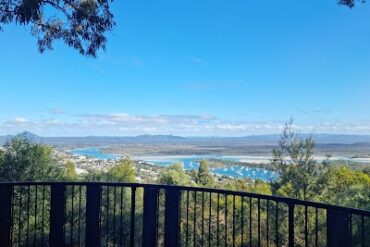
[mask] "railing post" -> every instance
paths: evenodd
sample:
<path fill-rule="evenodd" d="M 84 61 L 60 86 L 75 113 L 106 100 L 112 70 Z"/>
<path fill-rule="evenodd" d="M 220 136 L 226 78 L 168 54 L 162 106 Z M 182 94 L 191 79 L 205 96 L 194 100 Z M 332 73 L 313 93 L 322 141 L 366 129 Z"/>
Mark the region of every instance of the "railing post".
<path fill-rule="evenodd" d="M 136 187 L 132 187 L 131 190 L 131 206 L 130 219 L 131 217 L 130 224 L 130 247 L 134 247 L 135 245 L 135 223 L 136 207 Z"/>
<path fill-rule="evenodd" d="M 89 247 L 96 246 L 100 246 L 100 235 L 99 218 L 100 214 L 101 192 L 101 186 L 96 184 L 87 185 L 87 195 L 86 206 L 86 228 L 85 232 L 86 238 L 86 246 Z"/>
<path fill-rule="evenodd" d="M 294 240 L 295 236 L 294 229 L 294 204 L 290 203 L 287 205 L 289 206 L 289 210 L 288 214 L 289 214 L 288 222 L 289 226 L 288 225 L 289 233 L 289 247 L 294 247 Z"/>
<path fill-rule="evenodd" d="M 12 195 L 13 187 L 14 186 L 10 185 L 1 184 L 0 187 L 0 194 L 1 198 L 0 203 L 0 246 L 11 246 L 10 232 L 12 221 L 11 213 L 12 207 Z"/>
<path fill-rule="evenodd" d="M 332 210 L 328 209 L 327 212 L 327 246 L 330 247 L 345 247 L 349 246 L 349 234 L 350 236 L 349 227 L 349 219 L 348 213 L 347 213 L 340 211 Z"/>
<path fill-rule="evenodd" d="M 179 188 L 174 187 L 170 187 L 166 189 L 165 208 L 165 233 L 164 246 L 167 247 L 178 247 L 179 245 L 179 227 L 180 205 L 181 193 Z"/>
<path fill-rule="evenodd" d="M 156 247 L 157 245 L 157 232 L 158 224 L 157 220 L 158 202 L 158 195 L 159 191 L 157 188 L 149 187 L 145 187 L 144 190 L 144 198 L 143 221 L 143 229 L 142 242 L 142 246 L 149 247 Z"/>
<path fill-rule="evenodd" d="M 65 185 L 61 184 L 51 184 L 51 194 L 50 217 L 50 228 L 49 245 L 53 247 L 59 247 L 65 246 L 64 239 L 65 205 Z"/>

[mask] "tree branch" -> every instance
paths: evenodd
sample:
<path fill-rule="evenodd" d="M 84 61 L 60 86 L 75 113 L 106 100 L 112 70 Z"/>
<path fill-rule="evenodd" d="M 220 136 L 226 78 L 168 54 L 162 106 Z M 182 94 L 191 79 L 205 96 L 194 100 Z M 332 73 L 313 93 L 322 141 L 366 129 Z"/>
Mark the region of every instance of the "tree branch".
<path fill-rule="evenodd" d="M 16 11 L 14 10 L 0 9 L 0 12 L 11 13 L 16 13 Z"/>
<path fill-rule="evenodd" d="M 72 19 L 72 18 L 68 12 L 61 6 L 51 1 L 47 0 L 42 0 L 42 2 L 50 5 L 61 12 L 70 20 Z"/>

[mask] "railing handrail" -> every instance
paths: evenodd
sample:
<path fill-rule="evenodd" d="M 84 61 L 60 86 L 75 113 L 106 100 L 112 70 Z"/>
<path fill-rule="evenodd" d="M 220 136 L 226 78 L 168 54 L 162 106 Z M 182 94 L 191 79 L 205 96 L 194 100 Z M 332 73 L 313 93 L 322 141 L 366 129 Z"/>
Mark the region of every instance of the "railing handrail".
<path fill-rule="evenodd" d="M 273 201 L 278 202 L 285 203 L 289 205 L 297 205 L 313 207 L 330 210 L 334 210 L 370 217 L 370 210 L 341 206 L 336 205 L 317 202 L 309 201 L 293 198 L 270 195 L 260 194 L 249 192 L 237 191 L 221 189 L 210 188 L 200 187 L 184 186 L 172 185 L 154 184 L 146 183 L 135 183 L 113 182 L 71 182 L 63 181 L 59 182 L 55 181 L 38 181 L 34 182 L 0 182 L 0 187 L 1 185 L 22 186 L 33 186 L 52 185 L 56 184 L 69 186 L 67 185 L 86 186 L 91 185 L 110 186 L 114 186 L 140 188 L 144 188 L 148 187 L 161 189 L 172 188 L 177 188 L 181 190 L 190 191 L 195 191 L 212 193 L 216 193 L 228 195 L 232 195 L 244 197 L 249 197 L 253 198 Z"/>

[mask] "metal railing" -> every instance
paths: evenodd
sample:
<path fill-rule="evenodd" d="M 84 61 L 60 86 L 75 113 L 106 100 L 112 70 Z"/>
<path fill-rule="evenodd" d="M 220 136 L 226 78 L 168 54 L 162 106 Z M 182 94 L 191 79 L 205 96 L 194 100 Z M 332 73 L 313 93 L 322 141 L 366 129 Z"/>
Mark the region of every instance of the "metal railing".
<path fill-rule="evenodd" d="M 327 246 L 331 247 L 350 246 L 370 246 L 370 211 L 343 207 L 288 198 L 241 192 L 214 189 L 146 184 L 77 182 L 20 182 L 18 183 L 0 183 L 0 246 L 147 246 L 151 247 L 160 246 L 170 247 L 183 246 L 268 246 L 306 246 Z"/>

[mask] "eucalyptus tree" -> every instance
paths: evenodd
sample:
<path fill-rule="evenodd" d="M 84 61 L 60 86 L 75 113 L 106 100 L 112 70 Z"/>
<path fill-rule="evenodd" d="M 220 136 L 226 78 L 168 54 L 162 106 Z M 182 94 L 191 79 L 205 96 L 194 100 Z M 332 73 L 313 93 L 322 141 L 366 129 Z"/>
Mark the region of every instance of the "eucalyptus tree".
<path fill-rule="evenodd" d="M 302 199 L 308 199 L 313 197 L 317 192 L 315 191 L 316 183 L 319 173 L 318 165 L 313 156 L 313 151 L 315 144 L 313 138 L 310 136 L 305 139 L 300 138 L 294 130 L 293 122 L 291 119 L 285 126 L 282 132 L 278 147 L 272 150 L 272 164 L 278 172 L 279 176 L 277 180 L 273 182 L 272 187 L 275 192 L 285 196 L 290 196 Z"/>
<path fill-rule="evenodd" d="M 31 30 L 31 34 L 37 38 L 38 51 L 43 52 L 48 49 L 51 50 L 55 41 L 60 40 L 76 50 L 83 55 L 95 57 L 99 49 L 104 49 L 107 41 L 106 36 L 106 32 L 112 30 L 115 24 L 110 8 L 111 4 L 111 0 L 0 0 L 0 32 L 4 25 L 12 23 L 22 26 L 29 26 Z"/>

